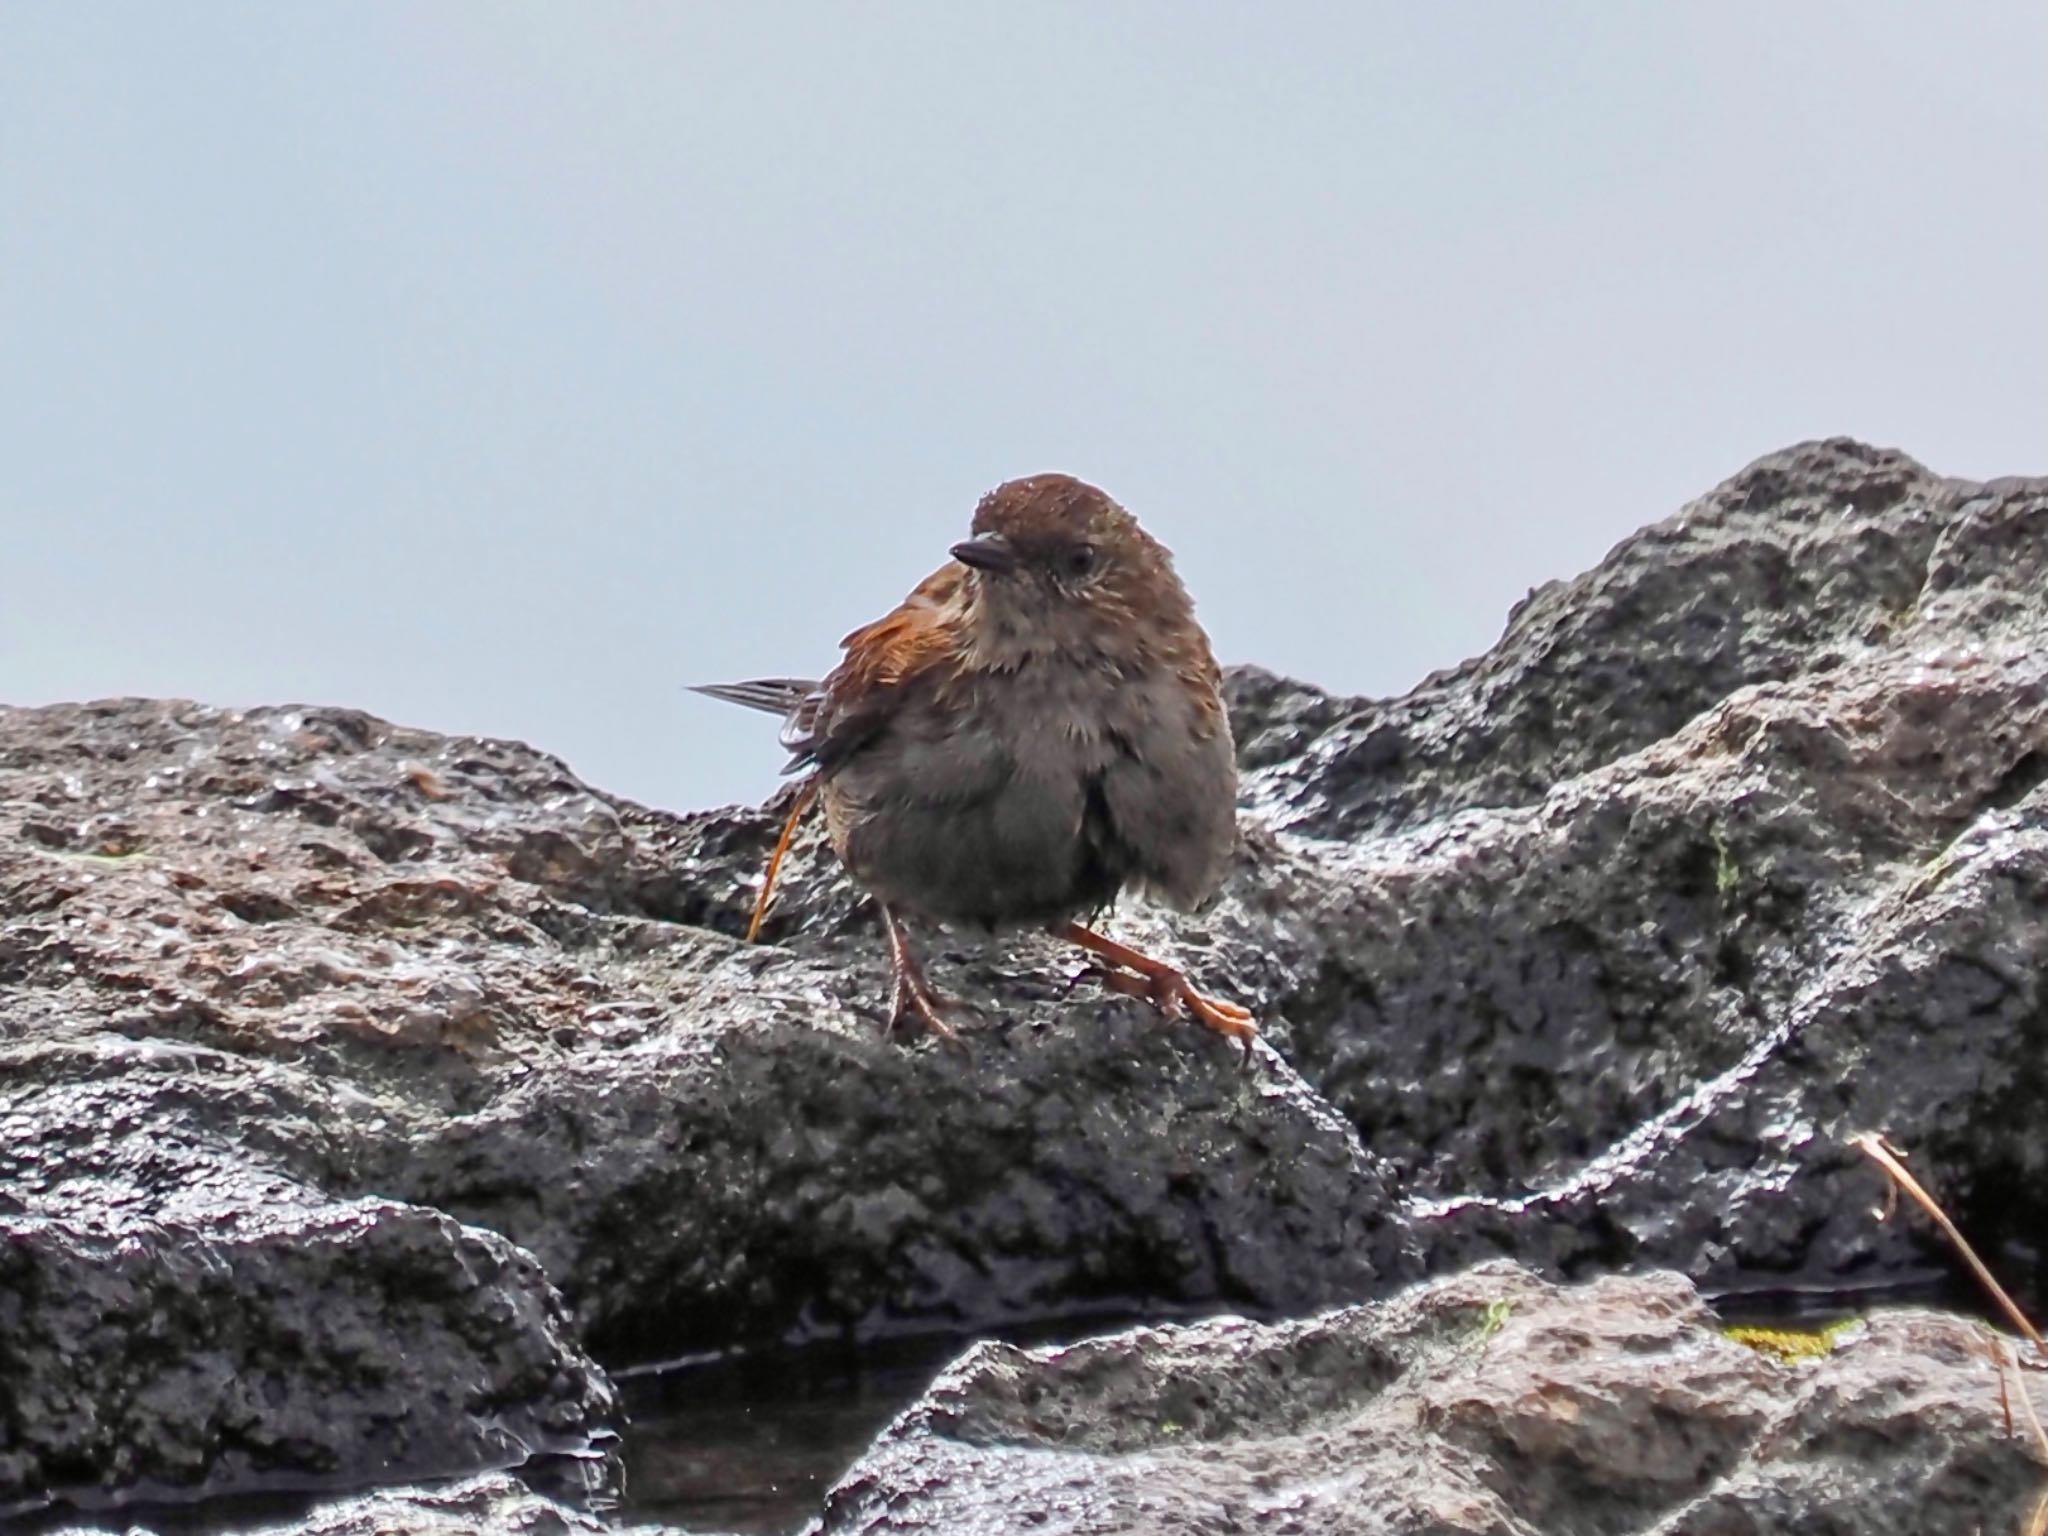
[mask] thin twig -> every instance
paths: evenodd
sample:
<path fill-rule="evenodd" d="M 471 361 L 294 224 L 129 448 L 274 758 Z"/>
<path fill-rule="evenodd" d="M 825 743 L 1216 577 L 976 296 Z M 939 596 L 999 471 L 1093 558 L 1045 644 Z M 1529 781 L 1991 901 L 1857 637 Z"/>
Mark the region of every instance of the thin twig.
<path fill-rule="evenodd" d="M 1987 1344 L 1998 1374 L 2000 1402 L 2006 1435 L 2010 1437 L 2015 1433 L 2006 1369 L 2008 1357 L 2002 1336 L 1987 1327 L 1985 1331 Z"/>
<path fill-rule="evenodd" d="M 1856 1147 L 1875 1162 L 1928 1213 L 1955 1246 L 1982 1284 L 2022 1335 L 2037 1348 L 2044 1343 L 2043 1337 L 1992 1274 L 1947 1215 L 1907 1169 L 1879 1133 L 1863 1132 L 1849 1138 L 1849 1144 Z"/>
<path fill-rule="evenodd" d="M 814 776 L 800 790 L 784 825 L 769 862 L 744 941 L 749 944 L 756 942 L 764 920 L 780 867 L 791 843 L 799 822 L 818 792 L 819 780 Z"/>
<path fill-rule="evenodd" d="M 1879 1133 L 1866 1132 L 1850 1137 L 1850 1142 L 1889 1174 L 1886 1209 L 1877 1215 L 1880 1220 L 1888 1219 L 1896 1207 L 1896 1190 L 1903 1189 L 1934 1219 L 2022 1335 L 2039 1349 L 2043 1338 L 1993 1276 L 1944 1211 L 1899 1160 L 1901 1155 L 1888 1146 Z M 2016 1351 L 2010 1340 L 1987 1328 L 1999 1378 L 2000 1398 L 2008 1435 L 2013 1432 L 2011 1401 L 2016 1396 L 2033 1437 L 2037 1456 L 2048 1462 L 2048 1436 L 2034 1407 Z M 2036 1499 L 2020 1536 L 2048 1536 L 2048 1492 Z M 2007 1365 L 2011 1367 L 2017 1391 L 2008 1392 Z"/>
<path fill-rule="evenodd" d="M 2024 1375 L 2020 1373 L 2020 1365 L 2016 1355 L 2012 1354 L 2010 1360 L 2018 1386 L 2016 1395 L 2026 1419 L 2044 1459 L 2048 1461 L 2048 1436 L 2032 1404 L 2030 1396 L 2026 1390 Z M 2007 1351 L 2011 1348 L 2009 1341 L 2003 1341 Z"/>
<path fill-rule="evenodd" d="M 2048 1461 L 2048 1436 L 2033 1406 L 2015 1353 L 2011 1360 L 2018 1384 L 2017 1396 L 2034 1438 L 2038 1455 Z M 2048 1492 L 2036 1499 L 2022 1536 L 2048 1536 Z M 2010 1349 L 2010 1342 L 2001 1340 L 2003 1349 Z"/>

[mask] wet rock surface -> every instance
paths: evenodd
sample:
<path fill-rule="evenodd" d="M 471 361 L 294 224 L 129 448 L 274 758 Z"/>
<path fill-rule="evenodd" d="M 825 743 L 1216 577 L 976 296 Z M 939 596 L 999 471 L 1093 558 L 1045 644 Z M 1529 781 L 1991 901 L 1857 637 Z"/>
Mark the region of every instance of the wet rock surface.
<path fill-rule="evenodd" d="M 239 1536 L 582 1536 L 603 1531 L 626 1536 L 658 1536 L 661 1527 L 620 1525 L 574 1501 L 565 1502 L 537 1491 L 509 1474 L 485 1473 L 426 1486 L 371 1491 L 300 1500 L 274 1500 L 274 1508 L 242 1508 L 214 1523 L 200 1516 L 188 1522 L 177 1515 L 148 1511 L 145 1529 L 172 1532 L 231 1529 Z M 37 1536 L 95 1536 L 134 1532 L 138 1524 L 117 1515 L 102 1519 L 89 1517 L 46 1523 Z"/>
<path fill-rule="evenodd" d="M 827 1496 L 821 1536 L 919 1531 L 1080 1533 L 1423 1532 L 1534 1536 L 1544 1533 L 1856 1533 L 1860 1536 L 2015 1531 L 2048 1490 L 2048 1461 L 2006 1421 L 2006 1404 L 2047 1399 L 2038 1371 L 1994 1364 L 1982 1326 L 1946 1315 L 1898 1310 L 1857 1326 L 1816 1359 L 1788 1360 L 1726 1338 L 1689 1283 L 1670 1273 L 1611 1278 L 1563 1291 L 1500 1261 L 1383 1302 L 1275 1325 L 1225 1320 L 1111 1336 L 1057 1351 L 983 1344 L 950 1367 Z"/>
<path fill-rule="evenodd" d="M 560 1303 L 530 1257 L 499 1239 L 419 1208 L 372 1202 L 247 1205 L 223 1221 L 189 1225 L 172 1215 L 123 1232 L 85 1217 L 0 1216 L 0 1367 L 6 1371 L 7 1429 L 0 1470 L 13 1514 L 50 1502 L 310 1486 L 337 1479 L 428 1477 L 458 1468 L 523 1462 L 531 1452 L 591 1448 L 614 1415 L 610 1384 L 572 1343 Z"/>
<path fill-rule="evenodd" d="M 1524 796 L 1416 816 L 1367 793 L 1379 774 L 1341 746 L 1378 707 L 1369 705 L 1255 772 L 1248 793 L 1288 850 L 1321 879 L 1322 897 L 1292 904 L 1314 955 L 1278 1006 L 1284 1052 L 1397 1168 L 1433 1264 L 1494 1251 L 1576 1275 L 1641 1263 L 1676 1266 L 1720 1289 L 1878 1281 L 1940 1256 L 1923 1231 L 1869 1222 L 1870 1173 L 1842 1143 L 1854 1129 L 1881 1128 L 1908 1145 L 1974 1238 L 2003 1250 L 2007 1273 L 2037 1287 L 2044 1202 L 2026 1104 L 2038 1102 L 2048 1024 L 2048 841 L 2048 481 L 1943 482 L 1893 455 L 1835 442 L 1776 455 L 1622 548 L 1595 573 L 1535 598 L 1555 620 L 1542 634 L 1578 668 L 1611 666 L 1597 639 L 1645 601 L 1622 577 L 1640 570 L 1665 594 L 1669 560 L 1694 550 L 1713 624 L 1647 626 L 1632 666 L 1682 678 L 1752 656 L 1756 675 L 1660 739 Z M 1572 719 L 1575 762 L 1603 756 L 1639 723 L 1634 690 Z M 1493 654 L 1425 689 L 1479 699 L 1522 657 L 1526 611 Z M 1558 745 L 1545 736 L 1499 741 L 1488 787 L 1557 760 Z M 1424 763 L 1415 775 L 1439 804 L 1477 795 Z M 1797 669 L 1784 664 L 1787 633 L 1813 640 Z M 1772 600 L 1809 604 L 1800 618 L 1776 613 Z"/>
<path fill-rule="evenodd" d="M 958 987 L 985 1008 L 969 1056 L 884 1039 L 874 1014 L 887 978 L 864 913 L 821 867 L 792 882 L 818 904 L 801 947 L 746 947 L 735 938 L 774 818 L 754 811 L 676 819 L 606 799 L 530 748 L 410 732 L 348 712 L 119 702 L 0 713 L 0 899 L 8 913 L 0 948 L 0 1183 L 24 1305 L 0 1313 L 6 1383 L 0 1493 L 9 1504 L 411 1477 L 515 1461 L 617 1421 L 585 1347 L 621 1357 L 828 1331 L 957 1326 L 1092 1310 L 1219 1303 L 1302 1311 L 1418 1273 L 1421 1262 L 1382 1170 L 1344 1119 L 1275 1060 L 1248 1072 L 1233 1047 L 1131 1002 L 1078 993 L 1050 945 L 965 954 Z M 78 1249 L 98 1245 L 128 1290 L 67 1301 Z M 362 1376 L 361 1412 L 321 1410 Z M 85 1337 L 114 1360 L 81 1381 Z M 299 1364 L 283 1383 L 265 1377 L 272 1355 Z M 186 1392 L 196 1357 L 215 1391 Z M 213 1281 L 186 1295 L 189 1268 Z"/>
<path fill-rule="evenodd" d="M 1868 1218 L 1880 1186 L 1843 1137 L 1886 1129 L 2008 1271 L 2034 1261 L 2047 1208 L 2031 1111 L 2041 1098 L 2048 916 L 2048 481 L 1949 482 L 1893 453 L 1832 441 L 1778 453 L 1519 608 L 1495 649 L 1390 703 L 1342 699 L 1247 668 L 1230 678 L 1245 775 L 1245 843 L 1222 903 L 1193 919 L 1132 906 L 1115 926 L 1259 1011 L 1272 1046 L 1247 1073 L 1227 1043 L 1070 982 L 1077 960 L 1045 941 L 927 938 L 938 983 L 974 1003 L 967 1056 L 881 1036 L 886 960 L 873 917 L 806 832 L 759 947 L 739 941 L 781 806 L 674 816 L 609 797 L 531 747 L 410 730 L 339 708 L 228 709 L 136 700 L 0 712 L 0 1508 L 78 1491 L 211 1490 L 291 1477 L 387 1481 L 503 1464 L 617 1420 L 593 1364 L 782 1336 L 989 1325 L 1113 1309 L 1304 1314 L 1498 1253 L 1566 1278 L 1655 1265 L 1731 1289 L 1882 1284 L 1947 1262 L 1929 1233 Z"/>

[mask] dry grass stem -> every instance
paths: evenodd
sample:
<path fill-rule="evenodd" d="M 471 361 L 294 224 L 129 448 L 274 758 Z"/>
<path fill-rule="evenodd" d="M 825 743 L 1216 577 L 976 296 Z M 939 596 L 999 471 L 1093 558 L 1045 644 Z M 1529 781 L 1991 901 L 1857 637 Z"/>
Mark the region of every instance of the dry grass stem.
<path fill-rule="evenodd" d="M 820 781 L 814 776 L 799 792 L 772 853 L 747 931 L 745 942 L 751 944 L 756 942 L 766 915 L 779 870 L 801 819 L 810 806 L 818 791 Z"/>
<path fill-rule="evenodd" d="M 2037 1347 L 2043 1345 L 2043 1337 L 1992 1274 L 1948 1216 L 1901 1162 L 1899 1156 L 1877 1132 L 1863 1132 L 1851 1137 L 1848 1142 L 1879 1165 L 1937 1224 L 1969 1265 L 1974 1273 L 2020 1334 Z"/>

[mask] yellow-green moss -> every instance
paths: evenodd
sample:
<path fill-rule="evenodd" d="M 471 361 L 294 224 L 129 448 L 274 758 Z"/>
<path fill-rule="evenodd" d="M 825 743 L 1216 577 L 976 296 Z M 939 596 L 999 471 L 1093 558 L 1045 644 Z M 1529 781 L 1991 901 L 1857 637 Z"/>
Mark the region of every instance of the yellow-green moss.
<path fill-rule="evenodd" d="M 1726 1337 L 1760 1353 L 1770 1355 L 1787 1364 L 1823 1357 L 1831 1352 L 1849 1332 L 1859 1326 L 1861 1319 L 1852 1317 L 1838 1320 L 1817 1330 L 1808 1331 L 1746 1326 L 1730 1326 L 1721 1330 Z"/>

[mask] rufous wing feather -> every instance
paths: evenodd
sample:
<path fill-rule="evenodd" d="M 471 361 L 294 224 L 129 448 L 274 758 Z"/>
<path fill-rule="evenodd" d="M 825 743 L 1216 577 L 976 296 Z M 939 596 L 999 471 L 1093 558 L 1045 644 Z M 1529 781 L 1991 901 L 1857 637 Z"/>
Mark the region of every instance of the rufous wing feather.
<path fill-rule="evenodd" d="M 811 767 L 827 774 L 886 723 L 894 693 L 960 652 L 963 644 L 965 569 L 954 563 L 925 579 L 902 604 L 879 620 L 851 632 L 842 642 L 843 660 L 789 722 L 796 730 L 785 733 L 784 744 L 796 755 L 785 772 Z"/>

